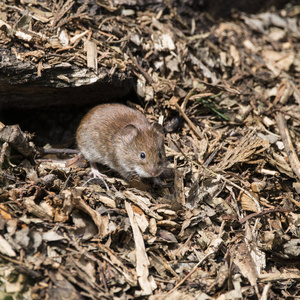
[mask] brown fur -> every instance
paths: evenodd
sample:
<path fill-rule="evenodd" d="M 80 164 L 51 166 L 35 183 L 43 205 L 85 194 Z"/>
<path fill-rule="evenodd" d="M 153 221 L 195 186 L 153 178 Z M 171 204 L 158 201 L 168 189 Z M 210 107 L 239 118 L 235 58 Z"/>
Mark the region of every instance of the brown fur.
<path fill-rule="evenodd" d="M 79 149 L 86 159 L 92 163 L 100 163 L 108 166 L 121 174 L 125 179 L 131 175 L 136 174 L 142 177 L 157 177 L 162 171 L 165 164 L 164 137 L 163 131 L 161 125 L 157 124 L 150 124 L 142 113 L 138 111 L 121 104 L 102 104 L 92 109 L 83 119 L 78 128 L 76 138 Z M 143 151 L 146 156 L 144 159 L 140 158 Z"/>

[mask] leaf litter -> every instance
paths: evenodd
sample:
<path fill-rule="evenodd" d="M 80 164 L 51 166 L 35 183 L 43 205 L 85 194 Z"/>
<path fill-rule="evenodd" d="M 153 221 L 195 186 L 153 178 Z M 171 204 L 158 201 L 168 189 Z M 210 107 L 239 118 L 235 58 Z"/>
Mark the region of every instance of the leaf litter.
<path fill-rule="evenodd" d="M 299 225 L 299 102 L 299 9 L 296 5 L 252 15 L 235 11 L 229 20 L 214 20 L 209 15 L 195 12 L 190 6 L 174 8 L 158 1 L 157 7 L 145 6 L 137 10 L 137 5 L 115 1 L 90 3 L 78 1 L 30 3 L 27 11 L 21 3 L 12 6 L 5 0 L 0 6 L 1 48 L 9 49 L 12 42 L 17 59 L 35 63 L 38 74 L 42 75 L 45 65 L 54 68 L 59 63 L 71 63 L 110 73 L 130 71 L 137 79 L 137 91 L 147 104 L 143 110 L 150 121 L 162 120 L 166 133 L 166 148 L 168 167 L 161 178 L 163 185 L 155 189 L 147 182 L 128 183 L 112 172 L 108 172 L 109 191 L 100 183 L 88 180 L 88 169 L 80 163 L 66 164 L 72 154 L 48 154 L 37 147 L 31 134 L 25 132 L 17 125 L 0 125 L 0 183 L 0 298 L 13 297 L 17 299 L 129 299 L 139 297 L 151 299 L 221 299 L 244 298 L 257 299 L 299 297 Z"/>

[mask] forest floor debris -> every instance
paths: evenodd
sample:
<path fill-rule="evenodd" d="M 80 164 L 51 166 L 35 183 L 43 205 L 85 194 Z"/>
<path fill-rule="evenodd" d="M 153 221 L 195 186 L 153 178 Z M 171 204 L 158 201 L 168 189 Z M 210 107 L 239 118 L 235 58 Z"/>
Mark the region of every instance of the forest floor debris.
<path fill-rule="evenodd" d="M 88 181 L 89 169 L 79 163 L 66 166 L 66 161 L 72 157 L 72 151 L 45 151 L 38 150 L 42 145 L 17 125 L 0 124 L 0 298 L 50 299 L 131 299 L 142 296 L 152 299 L 230 299 L 234 298 L 265 299 L 280 299 L 300 296 L 300 200 L 299 196 L 300 110 L 300 42 L 299 5 L 287 5 L 281 10 L 272 10 L 252 15 L 235 11 L 228 20 L 214 20 L 208 14 L 195 11 L 187 5 L 184 12 L 158 2 L 156 6 L 139 7 L 102 1 L 23 1 L 14 5 L 5 0 L 0 3 L 0 51 L 36 66 L 36 76 L 42 76 L 45 69 L 66 63 L 89 67 L 97 73 L 105 69 L 111 76 L 116 72 L 129 71 L 137 80 L 137 92 L 146 105 L 129 104 L 143 111 L 151 122 L 162 120 L 166 133 L 166 149 L 168 168 L 162 176 L 163 186 L 155 189 L 147 181 L 133 186 L 108 170 L 108 190 L 96 181 Z M 57 129 L 58 145 L 74 145 L 74 136 Z"/>

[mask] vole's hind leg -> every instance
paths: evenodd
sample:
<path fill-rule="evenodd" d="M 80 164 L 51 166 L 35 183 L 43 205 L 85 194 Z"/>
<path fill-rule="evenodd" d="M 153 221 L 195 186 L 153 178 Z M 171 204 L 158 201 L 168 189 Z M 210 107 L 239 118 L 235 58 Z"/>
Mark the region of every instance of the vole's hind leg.
<path fill-rule="evenodd" d="M 91 169 L 90 175 L 94 176 L 92 177 L 94 178 L 89 179 L 83 186 L 87 184 L 90 181 L 94 179 L 100 179 L 104 184 L 107 190 L 109 190 L 109 188 L 105 180 L 106 177 L 107 179 L 107 176 L 106 175 L 101 173 L 98 169 L 96 163 L 90 163 Z"/>

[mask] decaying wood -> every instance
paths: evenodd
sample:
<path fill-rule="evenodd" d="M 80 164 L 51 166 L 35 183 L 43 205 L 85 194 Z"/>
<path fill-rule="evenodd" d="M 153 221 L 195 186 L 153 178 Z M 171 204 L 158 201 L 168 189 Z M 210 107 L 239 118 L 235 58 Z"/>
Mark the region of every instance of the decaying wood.
<path fill-rule="evenodd" d="M 121 97 L 129 93 L 135 84 L 130 74 L 124 79 L 124 75 L 116 74 L 109 76 L 106 70 L 101 69 L 97 74 L 93 71 L 79 67 L 78 66 L 63 62 L 49 68 L 43 67 L 43 76 L 39 77 L 36 76 L 37 69 L 31 64 L 27 62 L 21 62 L 11 59 L 10 63 L 4 63 L 0 64 L 0 90 L 1 98 L 0 102 L 3 108 L 22 107 L 26 108 L 31 107 L 63 105 L 85 104 L 99 102 L 106 102 L 111 99 Z"/>

